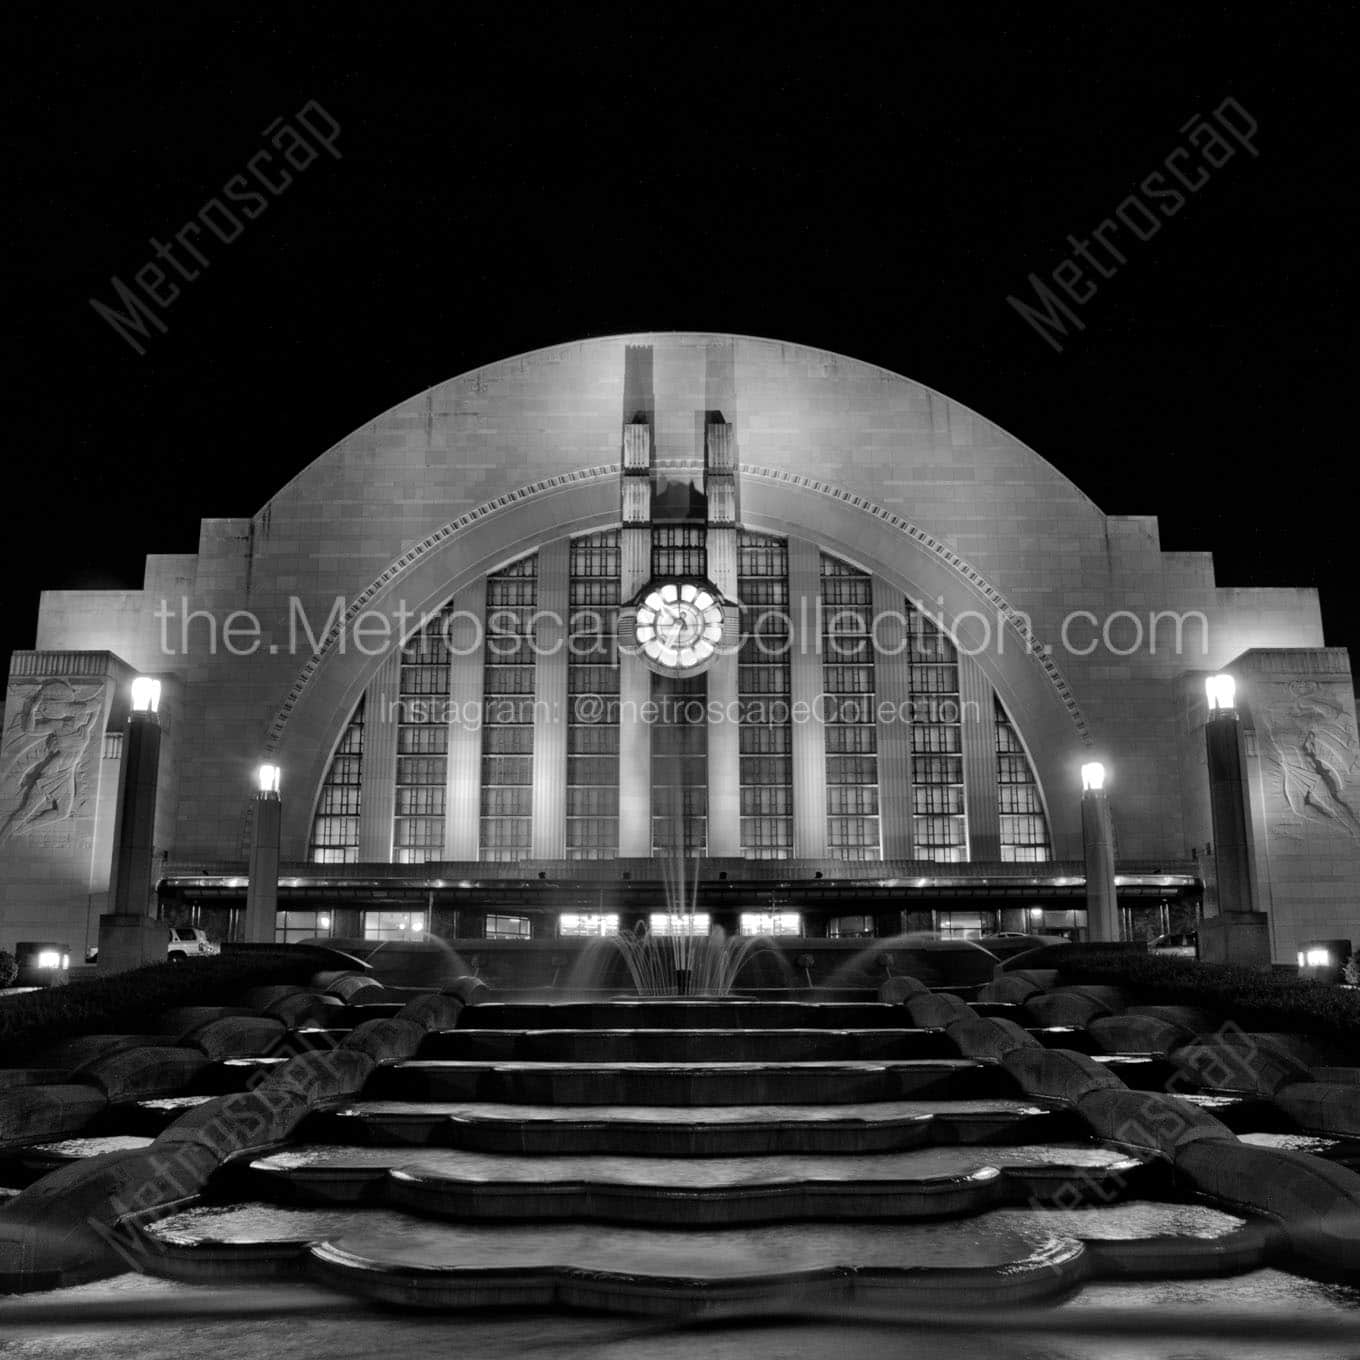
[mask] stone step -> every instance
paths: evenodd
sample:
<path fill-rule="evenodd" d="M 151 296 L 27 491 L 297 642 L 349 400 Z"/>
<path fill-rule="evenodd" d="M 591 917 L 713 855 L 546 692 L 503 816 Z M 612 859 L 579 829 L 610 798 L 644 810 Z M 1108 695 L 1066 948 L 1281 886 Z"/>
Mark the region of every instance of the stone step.
<path fill-rule="evenodd" d="M 654 1105 L 658 1106 L 851 1103 L 922 1098 L 976 1098 L 1015 1094 L 1013 1082 L 998 1066 L 967 1060 L 931 1059 L 918 1061 L 773 1063 L 622 1063 L 409 1061 L 376 1071 L 364 1093 L 376 1099 L 419 1100 L 468 1100 L 557 1105 Z"/>
<path fill-rule="evenodd" d="M 606 1001 L 518 1002 L 484 1002 L 467 1008 L 460 1018 L 458 1029 L 510 1029 L 514 1030 L 663 1028 L 668 1029 L 817 1029 L 894 1028 L 908 1023 L 904 1007 L 876 1002 L 857 1003 L 749 1000 L 647 1000 L 623 999 Z"/>
<path fill-rule="evenodd" d="M 637 1106 L 564 1107 L 466 1102 L 358 1102 L 335 1113 L 314 1116 L 302 1132 L 310 1138 L 352 1144 L 435 1146 L 536 1155 L 595 1154 L 670 1156 L 732 1156 L 795 1153 L 831 1155 L 898 1151 L 926 1144 L 990 1144 L 1070 1138 L 1085 1131 L 1085 1126 L 1071 1111 L 1051 1110 L 1016 1099 L 949 1101 L 894 1101 L 860 1104 L 669 1107 Z"/>
<path fill-rule="evenodd" d="M 275 1278 L 302 1255 L 312 1275 L 342 1292 L 406 1306 L 440 1309 L 562 1307 L 632 1313 L 683 1314 L 721 1306 L 766 1305 L 796 1297 L 799 1303 L 929 1307 L 1013 1304 L 1058 1296 L 1085 1278 L 1085 1250 L 1077 1239 L 991 1223 L 990 1214 L 955 1222 L 849 1225 L 801 1224 L 708 1230 L 645 1228 L 575 1224 L 473 1226 L 436 1222 L 384 1210 L 287 1208 L 248 1204 L 195 1209 L 152 1224 L 145 1238 L 148 1263 L 157 1273 L 198 1281 Z"/>
<path fill-rule="evenodd" d="M 639 1225 L 704 1226 L 807 1220 L 915 1219 L 965 1215 L 1001 1204 L 1050 1201 L 1061 1196 L 1107 1202 L 1119 1197 L 1141 1165 L 1126 1155 L 1088 1142 L 1063 1145 L 923 1148 L 890 1154 L 697 1158 L 579 1156 L 525 1156 L 428 1149 L 415 1160 L 410 1148 L 300 1147 L 255 1160 L 249 1170 L 257 1189 L 271 1198 L 310 1204 L 363 1202 L 470 1222 L 587 1220 Z"/>
<path fill-rule="evenodd" d="M 955 1058 L 959 1051 L 944 1032 L 909 1028 L 873 1029 L 649 1029 L 452 1030 L 428 1035 L 420 1050 L 419 1058 L 476 1061 L 676 1062 L 689 1063 L 730 1061 L 775 1062 Z"/>

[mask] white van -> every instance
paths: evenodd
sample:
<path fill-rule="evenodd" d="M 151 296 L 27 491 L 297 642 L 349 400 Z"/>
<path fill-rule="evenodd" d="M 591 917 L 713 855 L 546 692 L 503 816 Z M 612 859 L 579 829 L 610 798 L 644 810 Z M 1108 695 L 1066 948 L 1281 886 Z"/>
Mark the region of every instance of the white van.
<path fill-rule="evenodd" d="M 220 954 L 220 946 L 209 941 L 205 931 L 196 928 L 172 927 L 169 931 L 169 939 L 167 949 L 167 957 L 169 961 L 182 961 L 187 958 L 210 956 Z"/>

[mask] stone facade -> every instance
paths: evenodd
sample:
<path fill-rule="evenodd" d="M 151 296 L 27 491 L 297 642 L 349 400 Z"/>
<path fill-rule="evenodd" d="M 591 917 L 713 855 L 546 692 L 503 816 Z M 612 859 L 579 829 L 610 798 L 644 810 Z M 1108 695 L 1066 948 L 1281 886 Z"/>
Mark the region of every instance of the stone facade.
<path fill-rule="evenodd" d="M 738 470 L 734 500 L 743 527 L 813 545 L 870 573 L 878 596 L 908 597 L 941 614 L 968 659 L 966 673 L 977 694 L 1000 699 L 1022 737 L 1044 799 L 1056 863 L 1081 859 L 1078 765 L 1096 757 L 1108 763 L 1121 862 L 1212 874 L 1202 767 L 1202 676 L 1226 669 L 1237 675 L 1250 788 L 1256 900 L 1241 909 L 1267 912 L 1274 959 L 1291 962 L 1302 938 L 1357 936 L 1353 893 L 1360 861 L 1355 709 L 1346 654 L 1325 647 L 1315 590 L 1218 588 L 1209 554 L 1161 551 L 1155 517 L 1107 515 L 1036 453 L 963 405 L 886 370 L 804 346 L 716 334 L 653 334 L 584 341 L 513 358 L 442 383 L 377 417 L 305 467 L 251 520 L 204 520 L 197 555 L 150 555 L 141 591 L 44 593 L 35 650 L 13 658 L 0 757 L 0 948 L 20 938 L 56 936 L 78 947 L 104 906 L 126 681 L 137 672 L 167 681 L 158 844 L 171 866 L 244 871 L 253 767 L 267 752 L 285 769 L 284 861 L 303 862 L 317 795 L 343 727 L 361 696 L 382 693 L 384 652 L 368 652 L 346 627 L 326 632 L 334 610 L 378 620 L 476 599 L 485 575 L 526 552 L 620 523 L 626 429 L 648 427 L 654 467 L 704 469 L 711 423 L 726 425 Z M 448 846 L 466 861 L 475 791 L 451 786 Z M 537 793 L 534 855 L 554 859 L 561 849 L 551 789 Z M 975 860 L 993 860 L 985 807 L 972 808 Z M 453 749 L 449 761 L 475 780 L 478 752 Z"/>

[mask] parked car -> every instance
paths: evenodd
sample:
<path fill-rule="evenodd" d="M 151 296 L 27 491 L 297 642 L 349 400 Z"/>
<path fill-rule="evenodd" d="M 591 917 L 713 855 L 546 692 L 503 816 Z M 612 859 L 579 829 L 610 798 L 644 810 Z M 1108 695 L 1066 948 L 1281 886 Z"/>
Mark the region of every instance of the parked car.
<path fill-rule="evenodd" d="M 15 947 L 14 954 L 18 970 L 13 985 L 22 988 L 36 988 L 60 985 L 67 981 L 70 961 L 69 946 L 64 943 L 45 941 L 20 941 Z"/>
<path fill-rule="evenodd" d="M 1162 935 L 1151 940 L 1148 946 L 1149 952 L 1160 957 L 1175 957 L 1198 958 L 1198 941 L 1197 932 L 1192 932 Z"/>
<path fill-rule="evenodd" d="M 210 941 L 205 931 L 197 928 L 179 927 L 169 927 L 167 935 L 167 960 L 171 962 L 181 962 L 187 959 L 219 955 L 221 946 Z M 99 950 L 97 945 L 87 950 L 85 958 L 87 963 L 97 963 Z"/>
<path fill-rule="evenodd" d="M 211 942 L 204 930 L 195 928 L 171 927 L 167 950 L 167 956 L 170 961 L 181 961 L 188 958 L 218 955 L 220 951 L 220 946 Z"/>

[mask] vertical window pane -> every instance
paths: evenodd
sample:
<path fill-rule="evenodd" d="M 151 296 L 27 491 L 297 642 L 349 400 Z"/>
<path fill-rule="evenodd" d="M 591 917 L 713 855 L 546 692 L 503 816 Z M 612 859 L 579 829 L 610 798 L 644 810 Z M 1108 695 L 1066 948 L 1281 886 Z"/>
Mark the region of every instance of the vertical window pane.
<path fill-rule="evenodd" d="M 358 861 L 365 703 L 361 697 L 341 738 L 324 781 L 310 837 L 308 859 L 314 863 L 353 863 Z"/>
<path fill-rule="evenodd" d="M 652 677 L 652 696 L 659 718 L 651 724 L 652 778 L 652 838 L 654 854 L 669 855 L 680 849 L 686 854 L 704 854 L 707 845 L 707 686 L 705 674 L 684 679 Z"/>
<path fill-rule="evenodd" d="M 825 719 L 827 806 L 827 852 L 830 859 L 876 860 L 881 858 L 878 795 L 875 674 L 871 642 L 872 618 L 872 581 L 868 574 L 825 554 L 821 558 L 821 631 L 823 700 Z"/>
<path fill-rule="evenodd" d="M 566 853 L 569 861 L 614 858 L 618 849 L 619 664 L 617 638 L 621 567 L 619 531 L 612 530 L 572 540 L 570 558 L 568 676 L 569 693 L 566 834 Z"/>
<path fill-rule="evenodd" d="M 399 681 L 396 777 L 393 832 L 393 860 L 398 863 L 417 863 L 444 858 L 444 804 L 447 768 L 448 700 L 450 677 L 447 625 L 453 608 L 447 605 L 402 647 Z M 376 938 L 397 938 L 387 934 Z"/>
<path fill-rule="evenodd" d="M 998 794 L 1001 857 L 1004 862 L 1048 862 L 1051 858 L 1050 838 L 1037 783 L 1025 751 L 1001 701 L 995 698 L 994 707 L 998 776 Z"/>
<path fill-rule="evenodd" d="M 742 855 L 749 859 L 789 858 L 793 853 L 791 681 L 787 543 L 783 539 L 741 531 L 738 536 L 738 594 L 742 607 L 738 678 L 740 733 L 740 842 Z M 762 752 L 781 754 L 760 759 Z"/>
<path fill-rule="evenodd" d="M 532 799 L 535 669 L 532 621 L 537 599 L 537 558 L 530 555 L 486 579 L 486 623 L 484 649 L 483 755 L 481 773 L 480 860 L 511 863 L 528 857 L 532 847 Z"/>
<path fill-rule="evenodd" d="M 913 858 L 941 862 L 963 862 L 968 856 L 962 752 L 962 711 L 960 702 L 957 653 L 953 643 L 933 619 L 907 602 L 910 700 L 912 718 Z"/>

